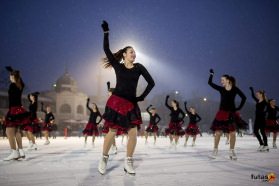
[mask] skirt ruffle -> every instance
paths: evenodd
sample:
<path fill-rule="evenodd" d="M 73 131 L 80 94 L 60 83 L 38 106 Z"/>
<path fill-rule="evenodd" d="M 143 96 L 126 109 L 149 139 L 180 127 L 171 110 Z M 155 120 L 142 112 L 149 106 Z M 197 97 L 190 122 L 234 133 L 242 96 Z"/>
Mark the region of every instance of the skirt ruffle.
<path fill-rule="evenodd" d="M 199 128 L 196 123 L 189 123 L 189 124 L 186 129 L 185 132 L 187 135 L 195 136 L 196 135 L 200 134 L 200 132 Z"/>
<path fill-rule="evenodd" d="M 266 119 L 268 120 L 266 120 L 265 131 L 268 132 L 276 132 L 274 133 L 279 132 L 279 124 L 277 120 Z"/>
<path fill-rule="evenodd" d="M 170 135 L 168 134 L 174 135 L 183 136 L 185 133 L 183 129 L 182 128 L 183 121 L 179 121 L 181 122 L 171 122 L 169 123 L 169 127 L 165 129 L 165 130 L 166 135 Z"/>
<path fill-rule="evenodd" d="M 87 123 L 87 124 L 84 130 L 83 129 L 83 133 L 84 135 L 93 136 L 91 135 L 99 136 L 99 131 L 97 125 L 98 124 L 90 123 L 91 122 Z"/>
<path fill-rule="evenodd" d="M 15 127 L 29 124 L 30 122 L 30 113 L 25 110 L 22 106 L 17 106 L 15 107 L 11 107 L 8 112 L 5 118 L 5 123 L 6 127 Z"/>
<path fill-rule="evenodd" d="M 157 125 L 149 124 L 150 125 L 146 128 L 146 132 L 153 133 L 157 133 L 159 129 Z"/>

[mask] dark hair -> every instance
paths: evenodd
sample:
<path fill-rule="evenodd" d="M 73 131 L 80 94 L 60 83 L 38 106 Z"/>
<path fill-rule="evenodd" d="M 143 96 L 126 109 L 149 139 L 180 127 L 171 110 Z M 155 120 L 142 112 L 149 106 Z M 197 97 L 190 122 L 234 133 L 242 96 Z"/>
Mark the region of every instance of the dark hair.
<path fill-rule="evenodd" d="M 96 111 L 99 112 L 99 111 L 98 107 L 96 103 L 91 103 L 94 104 L 96 107 Z"/>
<path fill-rule="evenodd" d="M 17 69 L 16 71 L 12 71 L 10 74 L 12 77 L 13 75 L 15 79 L 15 83 L 17 87 L 21 90 L 23 89 L 24 84 L 20 76 L 20 73 Z"/>
<path fill-rule="evenodd" d="M 225 74 L 221 77 L 225 77 L 228 81 L 229 79 L 229 81 L 234 88 L 236 85 L 236 79 L 234 77 L 227 74 Z"/>
<path fill-rule="evenodd" d="M 179 107 L 179 102 L 176 100 L 172 100 L 176 105 L 178 109 Z"/>
<path fill-rule="evenodd" d="M 267 98 L 266 94 L 264 90 L 259 90 L 256 92 L 260 93 L 265 101 L 269 101 Z"/>
<path fill-rule="evenodd" d="M 114 53 L 113 54 L 115 60 L 120 63 L 124 58 L 123 55 L 123 53 L 126 53 L 129 48 L 133 48 L 131 46 L 128 46 L 124 47 L 125 48 L 119 50 L 118 52 Z M 104 68 L 110 68 L 111 66 L 109 59 L 106 57 L 104 59 L 103 57 L 103 62 Z"/>

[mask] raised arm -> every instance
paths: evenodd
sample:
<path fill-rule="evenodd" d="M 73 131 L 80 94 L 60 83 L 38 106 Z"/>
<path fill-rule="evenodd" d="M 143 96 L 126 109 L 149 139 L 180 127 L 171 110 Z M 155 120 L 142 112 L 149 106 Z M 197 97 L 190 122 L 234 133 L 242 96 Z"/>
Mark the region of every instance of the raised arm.
<path fill-rule="evenodd" d="M 149 105 L 146 109 L 147 112 L 150 116 L 151 114 L 151 112 L 149 110 L 152 106 L 153 105 Z"/>
<path fill-rule="evenodd" d="M 143 101 L 145 98 L 150 92 L 155 85 L 155 83 L 153 79 L 149 73 L 143 65 L 139 64 L 137 64 L 139 67 L 141 71 L 141 74 L 144 78 L 148 84 L 146 88 L 142 94 L 138 97 L 137 96 L 137 101 Z"/>
<path fill-rule="evenodd" d="M 87 102 L 86 105 L 87 109 L 91 112 L 93 112 L 93 111 L 89 106 L 90 100 L 91 99 L 87 98 Z"/>
<path fill-rule="evenodd" d="M 47 113 L 45 109 L 44 108 L 44 104 L 45 103 L 41 102 L 41 112 L 44 112 L 46 114 Z"/>
<path fill-rule="evenodd" d="M 119 64 L 115 59 L 113 54 L 110 49 L 109 42 L 109 27 L 107 22 L 105 21 L 103 21 L 102 25 L 101 25 L 103 29 L 104 35 L 103 48 L 106 55 L 109 63 L 114 67 L 118 64 Z"/>
<path fill-rule="evenodd" d="M 249 90 L 250 88 L 252 98 L 257 102 L 259 102 L 259 101 L 256 97 L 254 93 L 254 91 L 253 87 L 249 87 Z"/>
<path fill-rule="evenodd" d="M 217 85 L 214 83 L 213 82 L 213 77 L 214 73 L 213 69 L 210 69 L 210 75 L 208 80 L 208 84 L 213 88 L 219 91 L 223 88 L 222 87 Z"/>
<path fill-rule="evenodd" d="M 170 107 L 168 103 L 169 95 L 167 95 L 165 101 L 165 105 L 167 108 L 171 110 L 171 105 Z"/>
<path fill-rule="evenodd" d="M 187 108 L 187 102 L 185 100 L 184 104 L 185 110 L 188 115 L 190 115 L 191 114 L 189 110 Z"/>
<path fill-rule="evenodd" d="M 236 111 L 241 110 L 245 103 L 247 98 L 246 97 L 242 91 L 238 88 L 236 86 L 237 92 L 237 94 L 240 96 L 241 100 L 240 104 L 236 109 Z"/>

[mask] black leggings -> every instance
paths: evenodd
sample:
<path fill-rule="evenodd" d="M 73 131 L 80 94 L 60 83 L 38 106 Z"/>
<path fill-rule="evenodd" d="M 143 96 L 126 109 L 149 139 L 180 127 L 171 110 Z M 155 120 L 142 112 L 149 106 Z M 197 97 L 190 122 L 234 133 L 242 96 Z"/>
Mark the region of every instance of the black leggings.
<path fill-rule="evenodd" d="M 267 137 L 265 131 L 265 120 L 257 121 L 256 119 L 254 127 L 254 133 L 258 140 L 260 145 L 268 146 L 266 145 L 268 145 L 267 142 Z M 260 130 L 261 136 L 259 133 Z M 261 137 L 262 135 L 262 139 Z"/>

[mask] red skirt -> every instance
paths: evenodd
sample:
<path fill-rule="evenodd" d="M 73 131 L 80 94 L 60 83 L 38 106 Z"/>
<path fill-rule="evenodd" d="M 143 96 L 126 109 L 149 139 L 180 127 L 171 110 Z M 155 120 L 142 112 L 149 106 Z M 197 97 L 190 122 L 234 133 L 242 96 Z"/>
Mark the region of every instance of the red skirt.
<path fill-rule="evenodd" d="M 117 136 L 125 134 L 129 133 L 128 132 L 128 130 L 123 128 L 118 128 L 116 134 Z M 104 126 L 102 130 L 102 133 L 105 134 L 107 134 L 109 131 L 109 126 L 107 122 L 106 123 L 105 121 Z"/>
<path fill-rule="evenodd" d="M 136 127 L 139 128 L 142 123 L 141 113 L 139 108 L 137 104 L 133 104 L 133 103 L 127 100 L 122 98 L 115 95 L 112 95 L 108 100 L 106 105 L 105 112 L 103 115 L 103 119 L 105 120 L 105 126 L 109 128 L 116 129 L 124 130 L 128 131 L 129 127 L 130 128 Z"/>
<path fill-rule="evenodd" d="M 46 131 L 51 132 L 52 131 L 52 127 L 51 123 L 46 123 L 44 122 L 43 124 L 42 131 Z"/>
<path fill-rule="evenodd" d="M 146 132 L 155 133 L 157 133 L 159 129 L 157 125 L 149 124 L 150 125 L 146 128 Z"/>
<path fill-rule="evenodd" d="M 36 118 L 34 119 L 30 119 L 30 123 L 26 125 L 23 125 L 22 128 L 24 131 L 29 132 L 35 133 L 39 132 L 40 128 L 39 126 L 40 124 L 38 119 Z"/>
<path fill-rule="evenodd" d="M 241 129 L 246 130 L 248 127 L 248 123 L 247 123 L 240 117 L 240 113 L 238 112 L 232 112 L 220 110 L 217 113 L 215 118 L 210 129 L 213 131 L 222 131 L 225 133 L 233 132 L 237 130 L 237 129 Z"/>
<path fill-rule="evenodd" d="M 176 135 L 183 136 L 185 133 L 183 129 L 182 128 L 183 121 L 179 122 L 171 122 L 169 123 L 169 127 L 165 129 L 165 131 L 166 135 L 172 134 L 170 135 Z"/>
<path fill-rule="evenodd" d="M 275 120 L 267 119 L 266 122 L 265 131 L 268 132 L 276 132 L 274 133 L 279 132 L 279 124 L 277 120 Z"/>
<path fill-rule="evenodd" d="M 91 123 L 90 122 L 88 123 L 87 124 L 84 130 L 83 129 L 83 133 L 84 135 L 93 136 L 91 135 L 99 136 L 99 132 L 98 129 L 97 124 Z"/>
<path fill-rule="evenodd" d="M 29 124 L 30 122 L 30 116 L 29 112 L 28 112 L 21 106 L 17 106 L 15 107 L 11 107 L 8 112 L 5 118 L 5 123 L 6 127 L 15 127 Z"/>
<path fill-rule="evenodd" d="M 200 132 L 199 128 L 196 123 L 189 123 L 189 124 L 186 129 L 185 132 L 187 135 L 195 136 L 196 135 L 200 134 Z"/>

